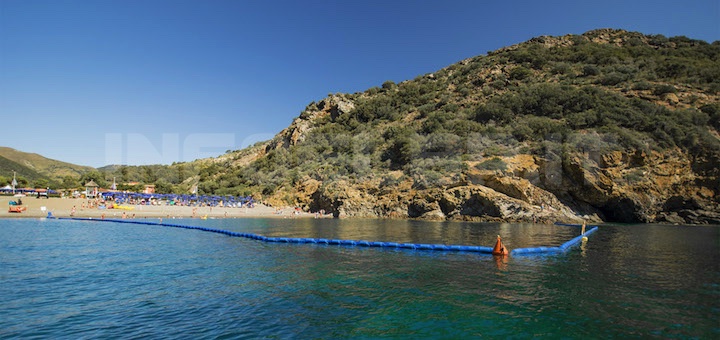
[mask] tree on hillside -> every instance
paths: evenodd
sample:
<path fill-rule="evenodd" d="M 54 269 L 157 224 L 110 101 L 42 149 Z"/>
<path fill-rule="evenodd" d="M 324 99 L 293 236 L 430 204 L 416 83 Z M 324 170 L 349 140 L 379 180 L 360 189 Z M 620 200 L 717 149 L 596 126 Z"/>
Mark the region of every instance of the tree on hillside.
<path fill-rule="evenodd" d="M 80 181 L 81 186 L 86 184 L 87 183 L 92 180 L 102 188 L 106 188 L 107 186 L 107 181 L 105 180 L 105 176 L 98 171 L 91 171 L 86 173 L 81 176 Z"/>
<path fill-rule="evenodd" d="M 384 155 L 383 160 L 390 160 L 392 168 L 399 169 L 404 165 L 410 163 L 413 159 L 417 157 L 421 150 L 420 136 L 416 132 L 409 128 L 404 127 L 402 128 L 392 128 L 385 134 L 390 144 Z"/>
<path fill-rule="evenodd" d="M 17 184 L 16 188 L 28 187 L 28 186 L 30 182 L 26 178 L 21 176 L 17 176 L 16 178 Z"/>
<path fill-rule="evenodd" d="M 81 187 L 82 185 L 79 180 L 73 177 L 68 175 L 68 176 L 63 177 L 62 181 L 60 185 L 60 188 L 65 189 L 73 189 Z"/>
<path fill-rule="evenodd" d="M 39 179 L 35 179 L 33 182 L 33 187 L 36 188 L 47 188 L 50 186 L 50 182 L 46 179 L 45 178 L 41 178 Z"/>
<path fill-rule="evenodd" d="M 158 179 L 158 177 L 153 167 L 149 166 L 142 166 L 143 176 L 143 181 L 146 183 L 155 183 Z"/>
<path fill-rule="evenodd" d="M 130 181 L 129 174 L 129 168 L 126 166 L 121 166 L 120 170 L 121 178 L 120 177 L 121 182 L 128 182 Z"/>

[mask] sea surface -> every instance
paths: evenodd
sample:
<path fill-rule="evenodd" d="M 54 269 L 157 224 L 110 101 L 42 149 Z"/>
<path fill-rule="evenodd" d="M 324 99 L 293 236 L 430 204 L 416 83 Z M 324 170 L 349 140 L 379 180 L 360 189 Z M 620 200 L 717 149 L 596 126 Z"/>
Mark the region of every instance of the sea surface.
<path fill-rule="evenodd" d="M 110 338 L 228 339 L 243 338 L 457 338 L 481 337 L 522 339 L 541 338 L 677 338 L 720 339 L 720 226 L 604 225 L 586 241 L 561 254 L 502 258 L 477 253 L 390 249 L 329 245 L 270 243 L 202 231 L 149 225 L 45 219 L 1 219 L 0 224 L 0 338 L 31 338 L 54 339 Z M 578 228 L 535 224 L 503 224 L 382 220 L 288 219 L 165 220 L 165 222 L 282 237 L 314 237 L 395 242 L 433 243 L 492 246 L 499 234 L 507 247 L 557 246 L 579 234 Z"/>

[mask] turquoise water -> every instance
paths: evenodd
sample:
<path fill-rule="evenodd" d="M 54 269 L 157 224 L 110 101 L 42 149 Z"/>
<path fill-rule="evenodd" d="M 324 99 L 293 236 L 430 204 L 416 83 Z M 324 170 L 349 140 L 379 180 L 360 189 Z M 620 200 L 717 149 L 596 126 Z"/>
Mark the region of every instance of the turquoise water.
<path fill-rule="evenodd" d="M 0 338 L 292 338 L 429 338 L 495 337 L 512 338 L 720 338 L 720 227 L 662 226 L 658 225 L 602 226 L 587 242 L 559 255 L 511 257 L 503 261 L 484 254 L 298 244 L 267 243 L 194 230 L 143 225 L 35 219 L 0 219 Z M 195 225 L 271 236 L 336 238 L 396 242 L 435 243 L 492 246 L 497 234 L 501 234 L 507 247 L 556 246 L 576 235 L 578 229 L 545 225 L 444 223 L 410 221 L 346 220 L 219 219 L 215 220 L 171 220 L 176 224 Z"/>

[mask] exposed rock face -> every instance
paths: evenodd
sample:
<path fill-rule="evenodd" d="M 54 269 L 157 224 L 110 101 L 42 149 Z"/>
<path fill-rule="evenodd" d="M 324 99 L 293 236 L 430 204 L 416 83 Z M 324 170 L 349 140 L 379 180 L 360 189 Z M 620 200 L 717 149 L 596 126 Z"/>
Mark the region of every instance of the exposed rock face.
<path fill-rule="evenodd" d="M 413 191 L 410 179 L 393 187 L 383 188 L 378 180 L 360 184 L 343 181 L 321 184 L 316 182 L 297 191 L 307 193 L 300 201 L 305 203 L 305 208 L 312 211 L 324 210 L 338 217 L 363 217 L 416 218 L 430 220 L 451 220 L 544 222 L 561 221 L 611 221 L 631 223 L 641 222 L 711 224 L 720 223 L 720 217 L 717 199 L 717 182 L 713 188 L 692 170 L 693 163 L 683 153 L 657 154 L 613 152 L 601 155 L 575 154 L 564 161 L 559 171 L 542 159 L 526 155 L 503 158 L 511 167 L 503 172 L 472 170 L 468 172 L 469 181 L 450 188 L 433 188 Z M 551 175 L 562 177 L 558 180 L 550 180 Z"/>
<path fill-rule="evenodd" d="M 287 148 L 295 145 L 303 141 L 308 134 L 315 126 L 317 121 L 321 118 L 329 116 L 334 119 L 340 115 L 351 111 L 356 106 L 353 102 L 338 95 L 328 97 L 308 109 L 299 117 L 294 120 L 290 126 L 279 133 L 268 145 L 266 150 L 272 150 L 280 148 Z"/>

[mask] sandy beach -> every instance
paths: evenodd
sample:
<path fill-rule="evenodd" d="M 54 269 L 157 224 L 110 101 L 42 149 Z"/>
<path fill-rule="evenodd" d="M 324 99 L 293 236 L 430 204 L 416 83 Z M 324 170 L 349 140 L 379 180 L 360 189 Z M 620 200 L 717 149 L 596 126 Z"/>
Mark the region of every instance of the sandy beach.
<path fill-rule="evenodd" d="M 33 218 L 46 217 L 50 211 L 54 217 L 70 217 L 74 206 L 75 210 L 74 217 L 110 218 L 114 219 L 122 218 L 124 212 L 126 218 L 228 218 L 261 217 L 287 218 L 304 217 L 315 218 L 314 214 L 303 212 L 293 215 L 294 209 L 290 207 L 278 209 L 260 204 L 256 204 L 253 208 L 213 207 L 201 207 L 154 205 L 121 205 L 127 209 L 111 209 L 89 208 L 88 199 L 60 198 L 38 198 L 31 196 L 21 198 L 23 205 L 27 209 L 20 213 L 8 213 L 9 201 L 16 201 L 18 197 L 2 196 L 0 200 L 0 218 L 35 217 Z"/>

